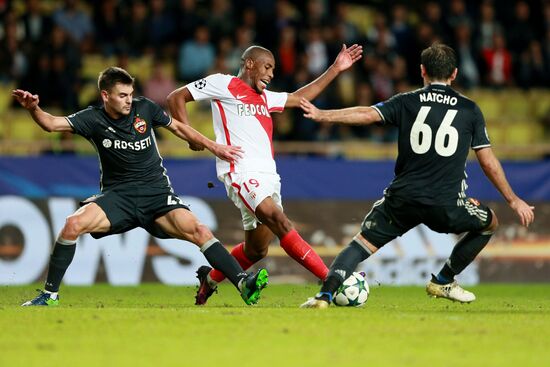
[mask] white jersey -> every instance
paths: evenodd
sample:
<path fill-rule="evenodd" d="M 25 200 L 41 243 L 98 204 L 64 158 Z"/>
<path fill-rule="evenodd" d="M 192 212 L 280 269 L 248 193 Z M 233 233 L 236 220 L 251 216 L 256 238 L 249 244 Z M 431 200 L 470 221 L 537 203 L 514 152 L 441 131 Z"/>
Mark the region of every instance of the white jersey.
<path fill-rule="evenodd" d="M 213 74 L 203 79 L 190 83 L 186 87 L 196 101 L 207 99 L 211 100 L 214 129 L 217 143 L 242 147 L 244 154 L 236 163 L 230 163 L 217 158 L 216 162 L 217 174 L 219 178 L 228 173 L 256 172 L 276 173 L 276 165 L 274 160 L 272 139 L 273 131 L 273 123 L 270 113 L 283 111 L 288 95 L 287 93 L 278 93 L 265 90 L 260 94 L 242 80 L 232 75 L 220 74 Z"/>

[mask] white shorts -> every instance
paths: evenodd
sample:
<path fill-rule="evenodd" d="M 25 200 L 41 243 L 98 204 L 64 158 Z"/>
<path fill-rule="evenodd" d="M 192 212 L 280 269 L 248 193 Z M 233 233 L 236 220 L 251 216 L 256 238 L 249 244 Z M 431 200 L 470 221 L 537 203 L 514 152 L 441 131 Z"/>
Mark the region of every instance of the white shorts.
<path fill-rule="evenodd" d="M 256 172 L 245 172 L 241 173 L 227 173 L 220 178 L 220 181 L 224 182 L 228 196 L 241 212 L 244 231 L 255 229 L 260 222 L 255 215 L 255 210 L 262 201 L 270 196 L 278 206 L 282 209 L 281 189 L 280 176 L 277 174 L 272 174 Z"/>

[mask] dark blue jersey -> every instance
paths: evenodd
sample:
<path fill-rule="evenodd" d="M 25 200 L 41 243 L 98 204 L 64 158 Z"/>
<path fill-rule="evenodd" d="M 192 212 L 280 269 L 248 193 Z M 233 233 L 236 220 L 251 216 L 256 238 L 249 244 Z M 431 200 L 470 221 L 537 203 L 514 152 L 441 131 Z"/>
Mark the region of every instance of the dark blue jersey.
<path fill-rule="evenodd" d="M 460 94 L 447 85 L 439 84 L 433 84 L 412 92 L 400 94 L 373 106 L 380 114 L 384 124 L 396 125 L 399 129 L 398 148 L 398 156 L 395 167 L 395 176 L 387 190 L 386 195 L 398 197 L 410 202 L 431 205 L 444 205 L 454 203 L 459 199 L 464 198 L 467 186 L 465 168 L 469 149 L 479 149 L 490 145 L 483 116 L 478 106 L 471 100 Z"/>
<path fill-rule="evenodd" d="M 101 175 L 101 192 L 120 184 L 129 185 L 147 185 L 157 187 L 171 187 L 156 144 L 153 128 L 161 126 L 167 126 L 171 123 L 171 119 L 162 108 L 153 102 L 143 97 L 134 98 L 130 114 L 116 120 L 109 117 L 103 107 L 90 107 L 69 116 L 67 118 L 75 133 L 87 138 L 94 146 L 99 156 Z"/>

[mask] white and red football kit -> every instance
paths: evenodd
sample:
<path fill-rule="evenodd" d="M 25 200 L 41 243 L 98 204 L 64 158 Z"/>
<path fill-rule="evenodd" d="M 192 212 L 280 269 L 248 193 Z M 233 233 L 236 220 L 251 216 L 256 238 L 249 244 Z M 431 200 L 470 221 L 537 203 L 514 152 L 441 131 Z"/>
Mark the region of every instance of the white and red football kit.
<path fill-rule="evenodd" d="M 254 214 L 256 208 L 265 198 L 270 197 L 282 208 L 282 204 L 280 192 L 280 178 L 276 170 L 276 164 L 274 158 L 272 137 L 273 133 L 273 121 L 270 113 L 283 111 L 288 95 L 287 93 L 280 93 L 264 90 L 260 95 L 251 87 L 243 81 L 235 76 L 222 74 L 213 74 L 203 79 L 190 83 L 186 87 L 196 101 L 205 100 L 211 100 L 214 129 L 217 143 L 242 147 L 244 156 L 236 162 L 230 163 L 217 158 L 216 162 L 217 176 L 225 184 L 228 196 L 242 212 L 244 230 L 248 230 L 256 228 L 258 222 Z"/>

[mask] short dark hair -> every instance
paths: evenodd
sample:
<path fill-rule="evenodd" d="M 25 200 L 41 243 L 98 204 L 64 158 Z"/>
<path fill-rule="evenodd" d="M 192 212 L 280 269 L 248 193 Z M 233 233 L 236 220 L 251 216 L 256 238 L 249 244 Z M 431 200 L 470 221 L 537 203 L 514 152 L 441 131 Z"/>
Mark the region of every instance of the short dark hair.
<path fill-rule="evenodd" d="M 98 87 L 100 91 L 105 90 L 109 91 L 118 83 L 129 85 L 134 85 L 134 78 L 125 70 L 119 67 L 110 67 L 100 72 L 98 79 Z"/>
<path fill-rule="evenodd" d="M 423 50 L 421 54 L 421 64 L 423 65 L 428 76 L 436 80 L 445 80 L 450 78 L 457 66 L 457 58 L 454 50 L 445 44 L 437 43 Z"/>

